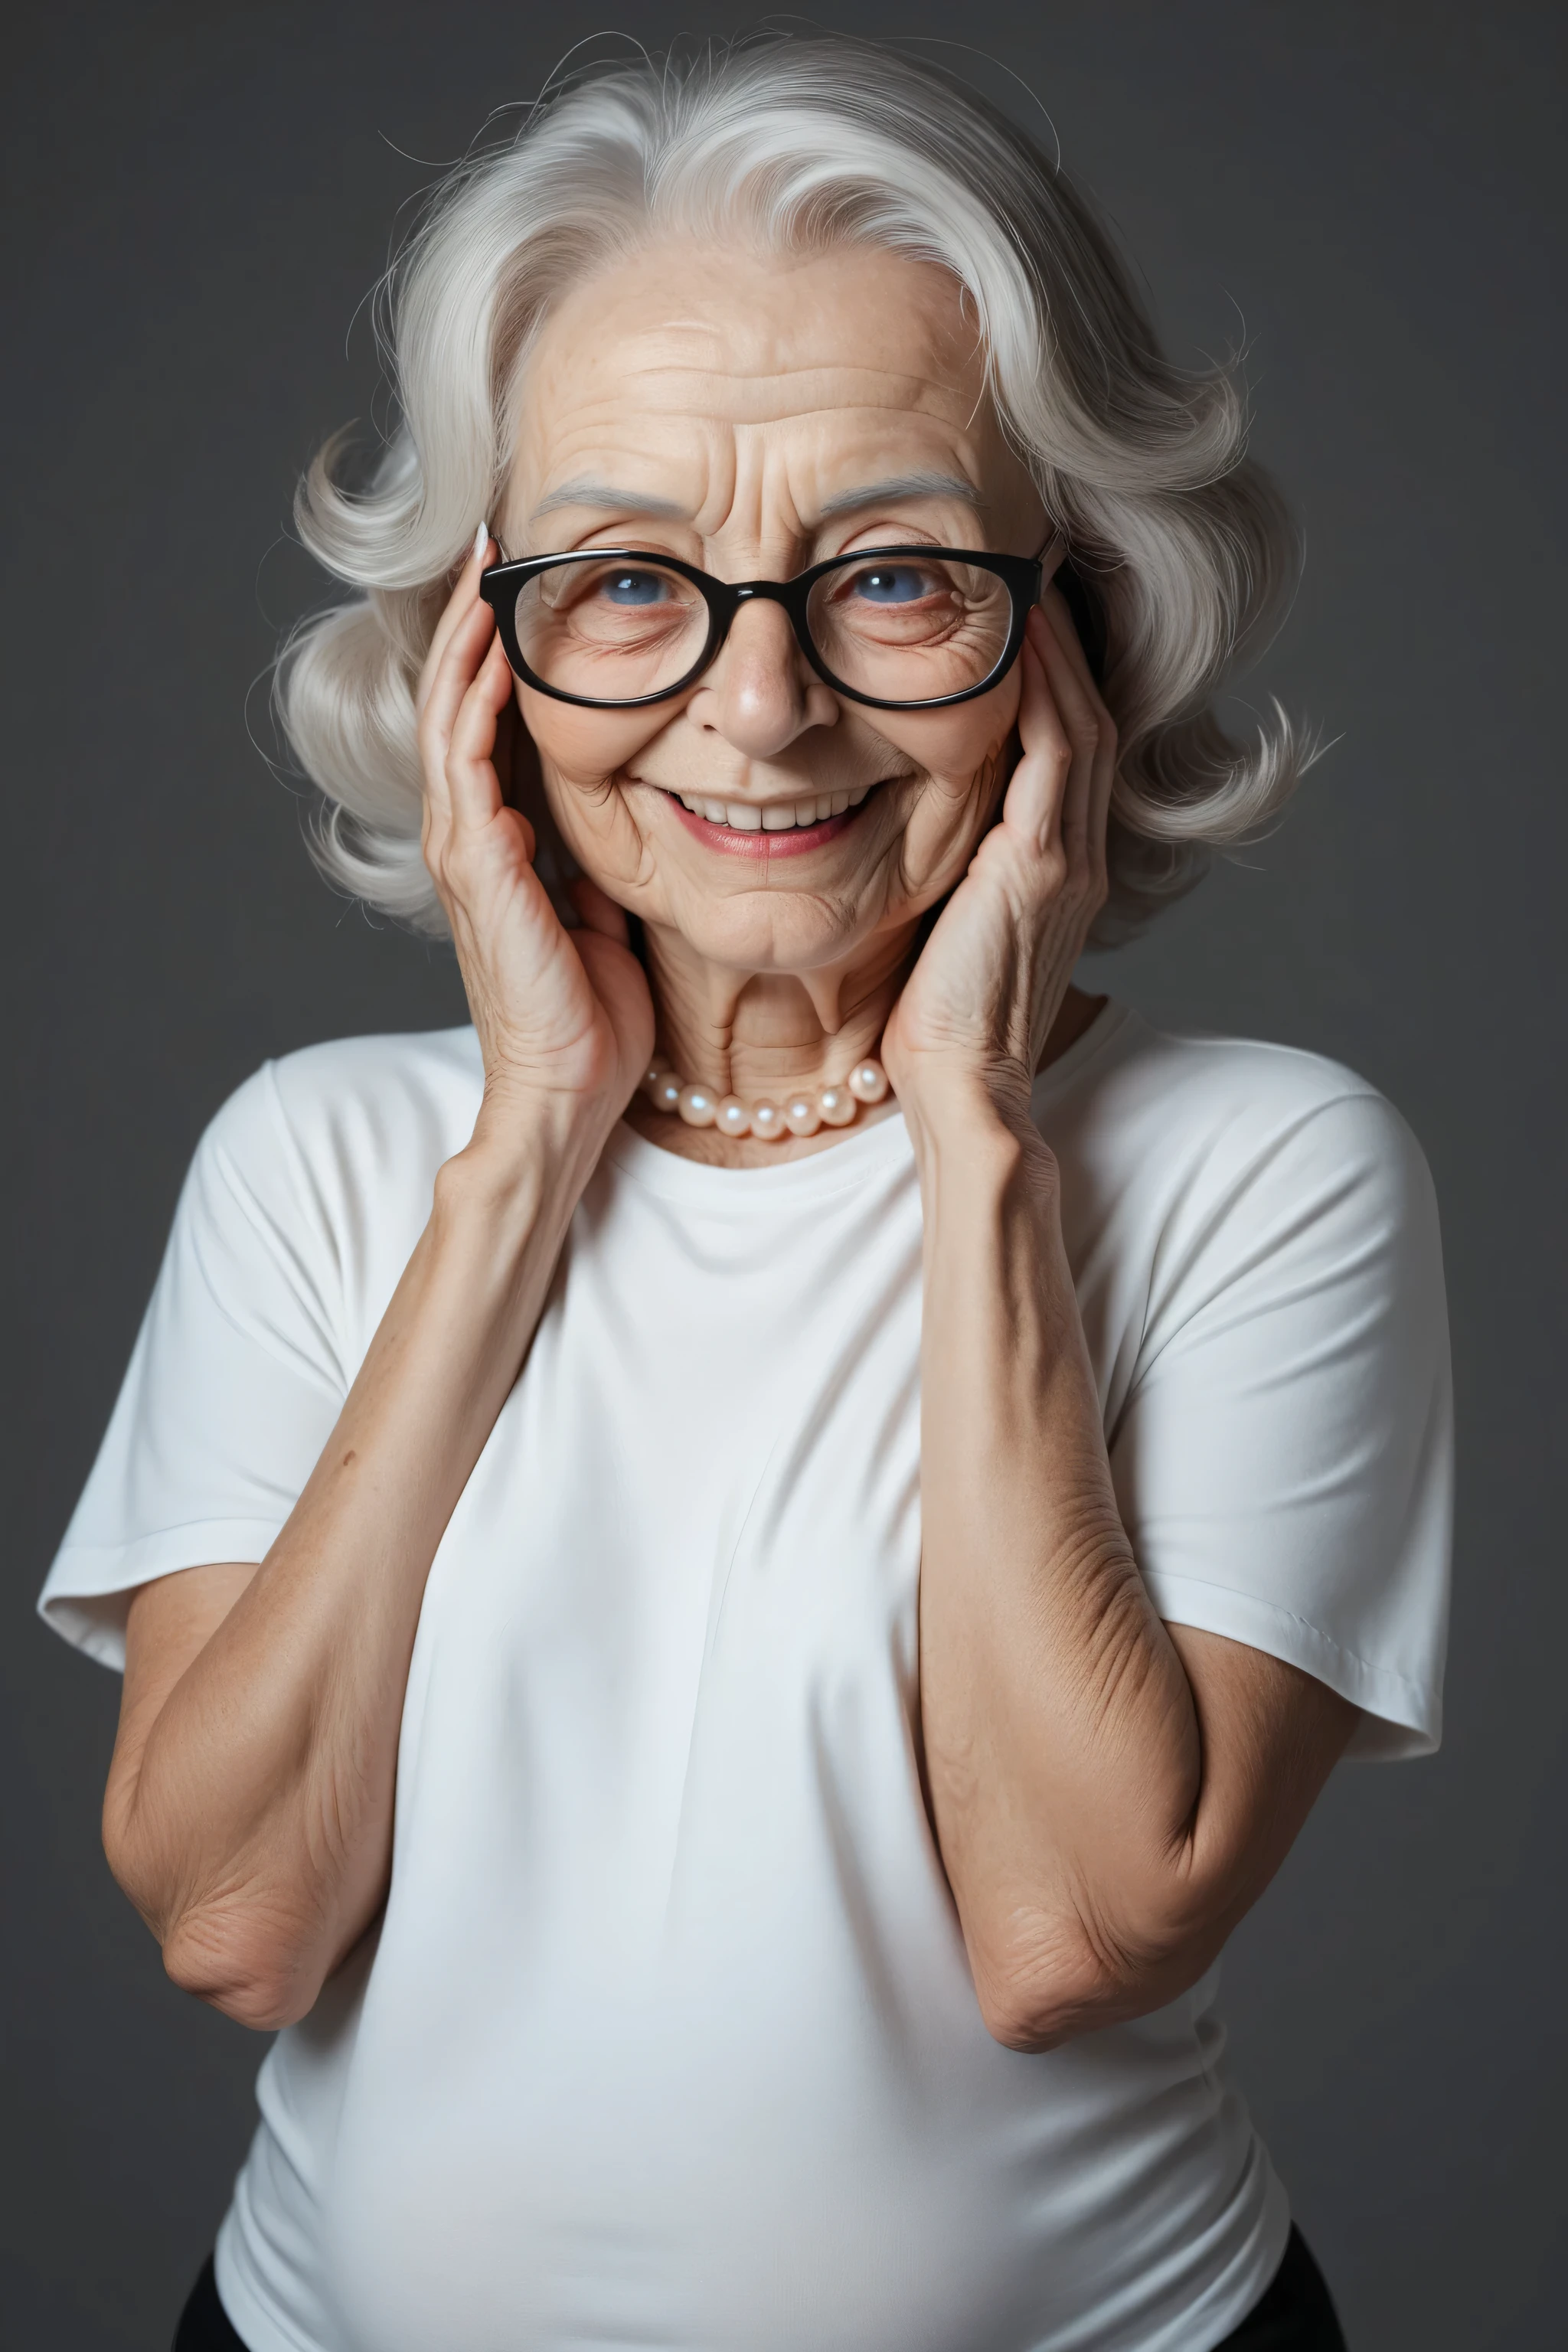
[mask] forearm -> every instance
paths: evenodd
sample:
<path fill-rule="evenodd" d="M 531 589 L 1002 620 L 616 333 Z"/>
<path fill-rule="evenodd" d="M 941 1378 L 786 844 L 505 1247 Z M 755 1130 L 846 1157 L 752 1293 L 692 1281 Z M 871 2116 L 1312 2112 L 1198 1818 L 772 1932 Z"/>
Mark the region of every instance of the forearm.
<path fill-rule="evenodd" d="M 373 1919 L 384 1895 L 389 1860 L 397 1744 L 407 1673 L 428 1570 L 448 1519 L 525 1355 L 585 1172 L 572 1150 L 533 1148 L 504 1156 L 473 1146 L 440 1172 L 433 1211 L 310 1481 L 259 1571 L 150 1718 L 125 1726 L 106 1805 L 106 1833 L 116 1872 L 158 1935 L 175 1979 L 256 2023 L 273 2023 L 309 2008 L 322 1980 Z"/>
<path fill-rule="evenodd" d="M 1159 1968 L 1193 1907 L 1193 1831 L 1201 1799 L 1202 1746 L 1193 1694 L 1171 1641 L 1149 1601 L 1117 1511 L 1095 1387 L 1060 1233 L 1054 1161 L 1037 1136 L 1005 1126 L 977 1091 L 938 1116 L 914 1118 L 927 1224 L 922 1357 L 921 1706 L 926 1759 L 936 1826 L 988 2021 L 1002 2038 L 1035 2046 L 1108 2016 Z"/>

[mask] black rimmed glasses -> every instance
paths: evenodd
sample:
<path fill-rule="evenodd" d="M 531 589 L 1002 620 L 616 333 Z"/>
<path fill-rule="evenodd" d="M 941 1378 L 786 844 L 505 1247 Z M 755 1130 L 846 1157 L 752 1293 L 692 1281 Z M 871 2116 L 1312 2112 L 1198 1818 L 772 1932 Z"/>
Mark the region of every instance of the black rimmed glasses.
<path fill-rule="evenodd" d="M 479 591 L 495 613 L 503 647 L 516 675 L 533 688 L 570 704 L 602 709 L 637 708 L 676 696 L 693 685 L 716 658 L 741 607 L 752 600 L 770 600 L 784 608 L 805 659 L 831 688 L 855 702 L 879 709 L 932 709 L 958 704 L 987 692 L 1006 674 L 1021 650 L 1029 612 L 1064 545 L 1059 537 L 1035 559 L 917 545 L 862 549 L 818 564 L 788 581 L 725 582 L 674 557 L 632 549 L 592 549 L 500 563 L 482 573 Z"/>

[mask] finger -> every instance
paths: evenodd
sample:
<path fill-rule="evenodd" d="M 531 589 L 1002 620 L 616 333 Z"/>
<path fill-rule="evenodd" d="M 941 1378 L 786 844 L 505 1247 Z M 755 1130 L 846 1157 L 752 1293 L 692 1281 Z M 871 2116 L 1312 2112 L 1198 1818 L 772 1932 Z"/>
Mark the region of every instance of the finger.
<path fill-rule="evenodd" d="M 1100 750 L 1106 756 L 1096 774 L 1096 789 L 1110 805 L 1110 792 L 1117 773 L 1117 728 L 1089 663 L 1067 597 L 1056 587 L 1047 597 L 1044 597 L 1044 608 L 1053 635 L 1072 665 L 1072 671 L 1089 698 L 1100 730 Z"/>
<path fill-rule="evenodd" d="M 1095 710 L 1100 730 L 1100 739 L 1091 798 L 1090 830 L 1092 839 L 1102 842 L 1116 773 L 1117 731 L 1114 720 L 1100 691 L 1068 604 L 1058 590 L 1045 600 L 1046 614 L 1054 635 L 1063 647 Z"/>
<path fill-rule="evenodd" d="M 629 925 L 626 911 L 597 885 L 585 876 L 576 877 L 567 885 L 567 893 L 584 928 L 624 945 L 630 945 Z"/>
<path fill-rule="evenodd" d="M 500 714 L 512 696 L 512 673 L 498 637 L 493 639 L 457 711 L 444 764 L 452 824 L 457 829 L 488 824 L 504 801 L 494 759 Z"/>
<path fill-rule="evenodd" d="M 431 651 L 438 657 L 451 632 L 479 597 L 481 577 L 493 554 L 500 554 L 486 523 L 480 523 L 473 543 L 458 572 L 450 593 L 433 636 Z"/>
<path fill-rule="evenodd" d="M 464 702 L 497 644 L 494 618 L 488 606 L 479 602 L 471 605 L 453 632 L 430 686 L 417 728 L 427 798 L 437 811 L 449 814 L 450 798 L 447 767 L 453 736 Z"/>
<path fill-rule="evenodd" d="M 1047 613 L 1037 613 L 1038 647 L 1047 681 L 1073 751 L 1062 803 L 1061 828 L 1063 844 L 1069 855 L 1092 859 L 1097 769 L 1102 762 L 1102 743 L 1110 728 L 1109 716 L 1071 659 Z"/>
<path fill-rule="evenodd" d="M 453 589 L 437 624 L 422 670 L 416 698 L 416 711 L 424 709 L 432 683 L 453 635 L 479 600 L 479 582 L 484 570 L 498 551 L 489 534 L 488 524 L 481 524 L 473 544 L 458 574 Z"/>
<path fill-rule="evenodd" d="M 1003 824 L 1025 835 L 1037 851 L 1048 854 L 1058 834 L 1062 795 L 1071 766 L 1072 747 L 1055 701 L 1040 655 L 1038 615 L 1032 614 L 1020 663 L 1021 688 L 1017 722 L 1021 755 L 1012 775 L 1003 804 Z"/>

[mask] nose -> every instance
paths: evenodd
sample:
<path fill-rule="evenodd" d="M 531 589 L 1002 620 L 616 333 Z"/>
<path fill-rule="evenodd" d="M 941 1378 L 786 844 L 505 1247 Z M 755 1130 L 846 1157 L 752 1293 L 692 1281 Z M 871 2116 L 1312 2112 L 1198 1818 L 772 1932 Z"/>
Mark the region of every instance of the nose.
<path fill-rule="evenodd" d="M 840 711 L 837 699 L 814 673 L 803 656 L 785 612 L 773 601 L 758 597 L 742 604 L 731 625 L 726 643 L 687 711 L 689 719 L 717 733 L 745 756 L 763 760 L 776 757 L 809 729 L 836 723 Z"/>

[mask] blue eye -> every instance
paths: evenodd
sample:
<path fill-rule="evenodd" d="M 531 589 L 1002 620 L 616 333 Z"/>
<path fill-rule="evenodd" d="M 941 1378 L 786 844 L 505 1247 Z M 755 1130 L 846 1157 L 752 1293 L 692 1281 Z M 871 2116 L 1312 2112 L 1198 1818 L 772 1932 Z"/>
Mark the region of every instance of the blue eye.
<path fill-rule="evenodd" d="M 871 568 L 854 575 L 854 588 L 858 596 L 869 603 L 885 605 L 915 602 L 931 593 L 932 583 L 929 574 L 915 567 L 889 565 Z"/>
<path fill-rule="evenodd" d="M 656 572 L 628 571 L 606 576 L 601 583 L 602 593 L 613 603 L 622 607 L 640 607 L 654 604 L 661 601 L 666 592 L 667 583 Z"/>

